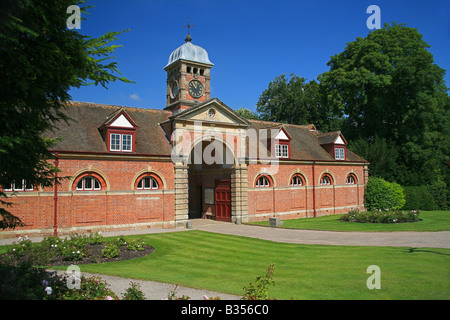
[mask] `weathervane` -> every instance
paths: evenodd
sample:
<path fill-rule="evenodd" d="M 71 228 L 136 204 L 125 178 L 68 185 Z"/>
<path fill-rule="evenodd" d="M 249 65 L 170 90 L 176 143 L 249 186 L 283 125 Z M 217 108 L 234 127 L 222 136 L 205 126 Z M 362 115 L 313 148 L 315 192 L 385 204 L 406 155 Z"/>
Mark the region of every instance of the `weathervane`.
<path fill-rule="evenodd" d="M 185 40 L 186 42 L 190 42 L 192 40 L 190 36 L 190 28 L 194 26 L 195 25 L 191 25 L 190 22 L 190 20 L 188 16 L 188 24 L 185 26 L 182 27 L 186 27 L 188 28 L 188 32 L 187 36 Z"/>

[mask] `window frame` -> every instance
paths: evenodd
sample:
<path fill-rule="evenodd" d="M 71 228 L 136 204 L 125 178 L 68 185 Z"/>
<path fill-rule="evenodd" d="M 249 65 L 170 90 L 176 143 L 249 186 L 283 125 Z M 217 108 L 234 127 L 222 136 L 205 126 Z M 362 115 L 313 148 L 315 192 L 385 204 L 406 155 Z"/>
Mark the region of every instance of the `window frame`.
<path fill-rule="evenodd" d="M 290 186 L 293 187 L 298 187 L 305 186 L 305 181 L 304 177 L 300 174 L 294 174 L 291 178 L 290 182 Z M 300 184 L 294 182 L 295 179 L 299 179 L 300 180 Z"/>
<path fill-rule="evenodd" d="M 112 131 L 110 132 L 109 133 L 109 151 L 116 152 L 133 152 L 133 134 L 131 133 L 127 133 Z M 125 149 L 124 146 L 124 141 L 128 139 L 124 139 L 124 136 L 129 137 L 129 149 Z M 115 137 L 112 136 L 119 136 L 118 143 L 118 147 L 120 148 L 113 148 L 113 141 L 114 143 L 114 147 L 116 147 L 117 143 L 117 138 Z"/>
<path fill-rule="evenodd" d="M 154 176 L 150 175 L 146 175 L 141 177 L 137 180 L 136 189 L 139 190 L 159 190 L 160 188 L 160 184 L 158 180 Z M 150 179 L 150 187 L 145 187 L 145 183 L 144 179 Z M 139 185 L 142 181 L 142 185 L 140 188 Z M 156 188 L 152 185 L 154 185 L 155 182 L 156 184 Z"/>
<path fill-rule="evenodd" d="M 34 185 L 28 185 L 28 182 L 25 180 L 27 179 L 20 179 L 22 188 L 16 188 L 16 184 L 14 180 L 9 186 L 9 188 L 2 187 L 3 191 L 6 192 L 28 192 L 33 191 L 35 190 Z"/>
<path fill-rule="evenodd" d="M 289 142 L 285 142 L 277 141 L 275 144 L 275 154 L 276 158 L 286 158 L 284 159 L 290 158 Z"/>
<path fill-rule="evenodd" d="M 99 178 L 98 178 L 93 175 L 88 174 L 83 176 L 76 181 L 75 190 L 76 191 L 101 191 L 103 187 L 101 182 Z M 87 178 L 91 178 L 92 179 L 90 188 L 86 188 L 86 184 L 85 182 Z M 95 187 L 96 183 L 97 180 L 99 186 L 97 189 L 96 186 Z M 79 184 L 81 183 L 81 188 L 79 188 Z"/>
<path fill-rule="evenodd" d="M 346 151 L 344 146 L 334 147 L 335 160 L 345 160 L 346 158 Z"/>
<path fill-rule="evenodd" d="M 328 174 L 323 174 L 320 179 L 319 185 L 322 186 L 327 186 L 335 184 L 333 182 L 333 181 L 332 177 Z M 325 179 L 329 181 L 324 183 L 324 182 Z"/>
<path fill-rule="evenodd" d="M 272 186 L 272 180 L 268 177 L 270 176 L 264 175 L 259 175 L 256 180 L 255 183 L 255 187 L 258 188 L 267 188 Z"/>
<path fill-rule="evenodd" d="M 350 174 L 347 175 L 345 184 L 348 185 L 356 185 L 357 183 L 357 179 L 355 175 L 350 173 Z M 352 184 L 350 181 L 349 183 L 349 178 L 353 179 L 353 180 Z"/>

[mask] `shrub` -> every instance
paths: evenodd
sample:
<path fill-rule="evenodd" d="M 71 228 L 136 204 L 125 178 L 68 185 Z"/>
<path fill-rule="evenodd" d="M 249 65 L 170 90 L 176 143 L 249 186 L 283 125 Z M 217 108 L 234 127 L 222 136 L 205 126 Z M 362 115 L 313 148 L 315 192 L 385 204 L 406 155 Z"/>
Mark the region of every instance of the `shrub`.
<path fill-rule="evenodd" d="M 430 210 L 436 210 L 436 205 L 433 197 L 426 186 L 409 186 L 404 187 L 405 203 L 403 209 L 413 210 L 411 209 Z"/>
<path fill-rule="evenodd" d="M 120 252 L 119 244 L 115 242 L 109 242 L 107 243 L 106 243 L 104 248 L 102 251 L 102 253 L 103 257 L 108 258 L 114 258 L 118 256 L 119 256 Z"/>
<path fill-rule="evenodd" d="M 403 191 L 403 188 L 398 184 L 394 182 L 390 183 L 385 180 L 381 178 L 372 177 L 370 178 L 366 187 L 365 196 L 365 206 L 368 210 L 381 209 L 401 209 L 405 202 Z"/>
<path fill-rule="evenodd" d="M 130 287 L 127 289 L 126 290 L 123 297 L 123 300 L 146 300 L 145 296 L 141 289 L 140 285 L 138 283 L 130 282 Z"/>
<path fill-rule="evenodd" d="M 190 297 L 184 295 L 180 297 L 181 296 L 177 296 L 176 292 L 178 285 L 176 285 L 173 291 L 169 292 L 169 293 L 166 299 L 162 299 L 165 300 L 190 300 Z"/>
<path fill-rule="evenodd" d="M 9 300 L 31 300 L 42 299 L 45 297 L 45 293 L 40 285 L 43 278 L 44 273 L 41 269 L 34 268 L 28 263 L 23 263 L 16 266 L 6 265 L 0 264 L 0 300 L 8 299 Z"/>
<path fill-rule="evenodd" d="M 133 240 L 127 243 L 127 249 L 131 251 L 143 251 L 145 248 L 145 242 L 141 240 Z"/>
<path fill-rule="evenodd" d="M 45 246 L 38 244 L 33 244 L 28 238 L 24 238 L 20 237 L 18 242 L 14 244 L 8 252 L 10 254 L 2 256 L 2 260 L 9 264 L 14 265 L 18 265 L 22 263 L 27 263 L 31 265 L 41 266 L 49 264 L 52 258 L 57 254 L 54 250 L 50 250 Z"/>
<path fill-rule="evenodd" d="M 436 208 L 441 210 L 445 210 L 449 208 L 448 197 L 449 194 L 446 182 L 443 181 L 439 179 L 437 179 L 427 186 L 427 187 L 429 191 L 432 195 L 436 205 Z"/>
<path fill-rule="evenodd" d="M 274 285 L 274 281 L 272 279 L 274 271 L 274 264 L 270 264 L 267 270 L 265 275 L 258 276 L 254 284 L 250 283 L 248 286 L 244 286 L 244 292 L 242 300 L 265 300 L 269 299 L 268 286 L 270 285 Z"/>
<path fill-rule="evenodd" d="M 98 233 L 94 233 L 90 234 L 87 240 L 87 243 L 94 244 L 94 245 L 99 244 L 103 242 L 104 242 L 104 240 L 103 236 L 101 232 L 96 232 Z"/>
<path fill-rule="evenodd" d="M 411 222 L 418 221 L 420 212 L 416 210 L 407 211 L 393 210 L 388 209 L 384 210 L 379 209 L 374 211 L 361 212 L 359 209 L 351 209 L 348 213 L 343 215 L 340 220 L 349 222 L 372 223 L 398 223 Z"/>
<path fill-rule="evenodd" d="M 61 300 L 116 300 L 118 299 L 115 293 L 110 289 L 108 284 L 103 280 L 99 277 L 92 276 L 94 277 L 87 278 L 81 277 L 81 285 L 80 289 L 64 290 L 59 293 L 58 299 Z"/>

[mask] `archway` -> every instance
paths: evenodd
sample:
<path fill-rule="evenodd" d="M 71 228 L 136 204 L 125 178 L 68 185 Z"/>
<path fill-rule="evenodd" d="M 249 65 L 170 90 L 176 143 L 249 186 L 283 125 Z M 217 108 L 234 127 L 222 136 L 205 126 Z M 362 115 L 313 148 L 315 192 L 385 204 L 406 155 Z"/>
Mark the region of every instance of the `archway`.
<path fill-rule="evenodd" d="M 231 221 L 231 199 L 232 201 L 231 179 L 234 169 L 235 160 L 233 151 L 227 146 L 225 142 L 213 137 L 204 137 L 195 144 L 191 151 L 187 162 L 188 166 L 188 219 L 203 218 L 208 218 L 223 221 Z"/>

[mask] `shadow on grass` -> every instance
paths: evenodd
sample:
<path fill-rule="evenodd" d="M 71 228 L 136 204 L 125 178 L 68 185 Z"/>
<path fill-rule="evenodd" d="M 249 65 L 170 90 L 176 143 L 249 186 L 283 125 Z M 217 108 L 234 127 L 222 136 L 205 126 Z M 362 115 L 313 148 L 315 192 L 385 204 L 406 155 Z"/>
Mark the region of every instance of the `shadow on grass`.
<path fill-rule="evenodd" d="M 429 250 L 430 249 L 418 248 L 409 248 L 408 251 L 410 253 L 417 253 L 421 252 L 428 253 L 438 254 L 441 255 L 450 256 L 450 254 L 437 251 Z M 437 248 L 436 250 L 438 250 Z"/>

